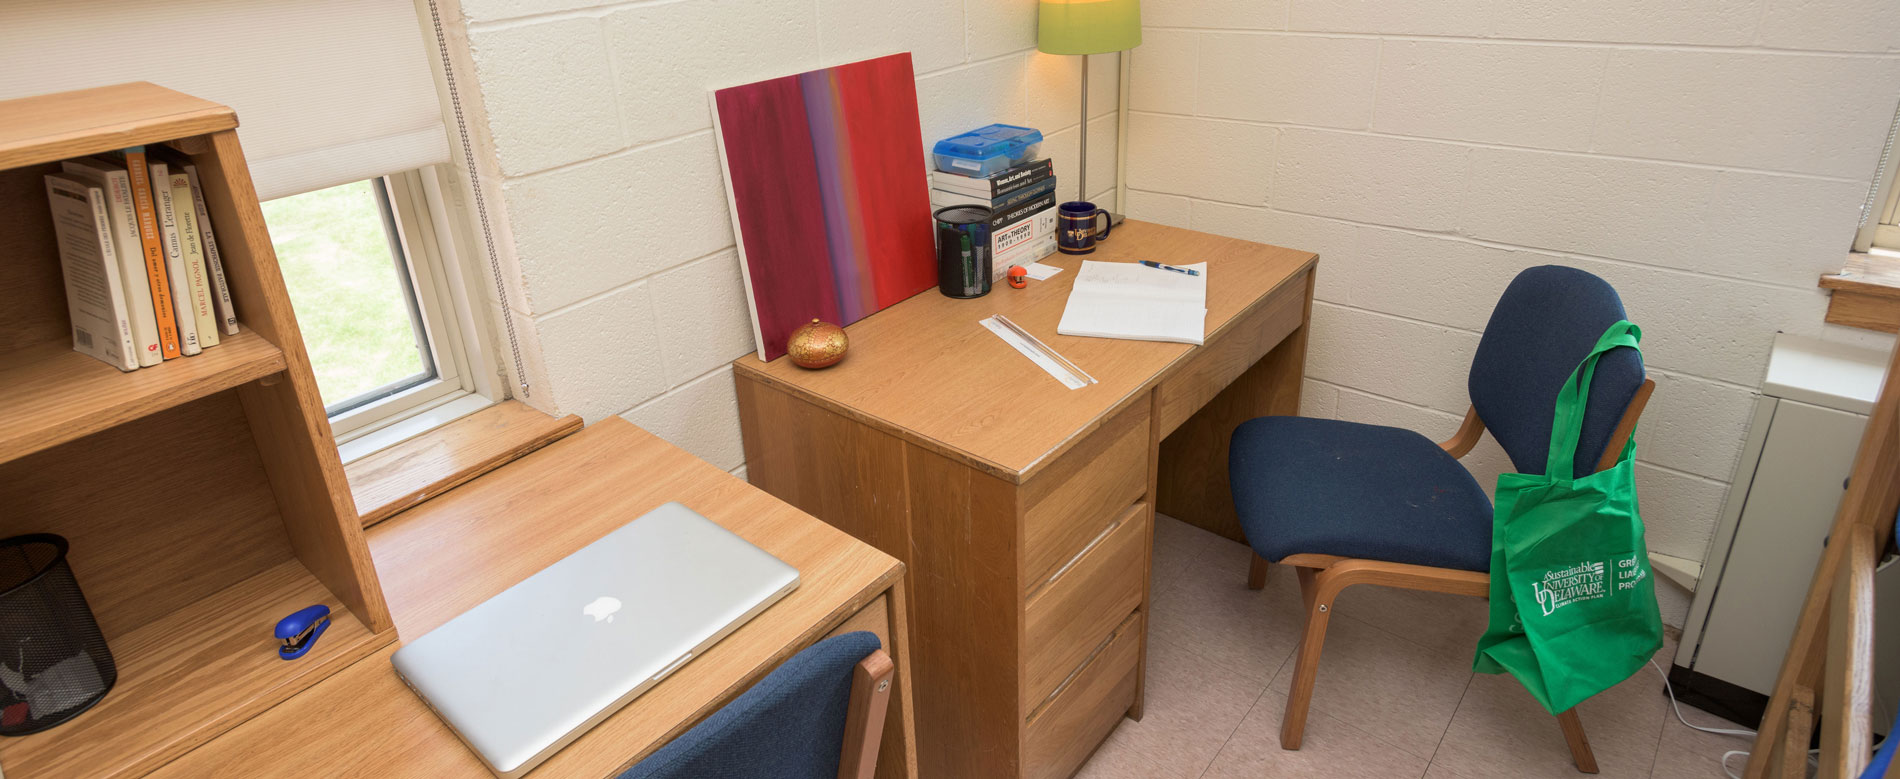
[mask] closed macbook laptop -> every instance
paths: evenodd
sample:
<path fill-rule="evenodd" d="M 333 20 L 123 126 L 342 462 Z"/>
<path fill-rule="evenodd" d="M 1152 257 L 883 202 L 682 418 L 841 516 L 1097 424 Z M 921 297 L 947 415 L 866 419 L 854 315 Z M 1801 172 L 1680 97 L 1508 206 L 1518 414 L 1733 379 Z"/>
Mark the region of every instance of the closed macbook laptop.
<path fill-rule="evenodd" d="M 515 777 L 525 773 L 797 587 L 797 570 L 679 503 L 668 503 L 638 518 L 400 648 L 391 659 L 397 672 L 498 776 Z"/>

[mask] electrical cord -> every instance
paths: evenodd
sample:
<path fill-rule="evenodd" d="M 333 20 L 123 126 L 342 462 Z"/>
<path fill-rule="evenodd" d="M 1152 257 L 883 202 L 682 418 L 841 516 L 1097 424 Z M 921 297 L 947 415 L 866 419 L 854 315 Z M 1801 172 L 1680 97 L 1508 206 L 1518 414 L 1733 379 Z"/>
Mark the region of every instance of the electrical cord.
<path fill-rule="evenodd" d="M 1683 725 L 1694 730 L 1713 734 L 1752 738 L 1757 735 L 1757 731 L 1746 729 L 1729 729 L 1698 726 L 1687 721 L 1683 714 L 1666 674 L 1652 658 L 1649 663 L 1661 676 L 1675 716 Z M 1746 750 L 1729 750 L 1722 755 L 1720 762 L 1723 772 L 1731 779 L 1742 779 L 1739 775 L 1733 772 L 1728 766 L 1729 760 L 1738 755 L 1746 756 L 1751 753 Z M 1809 762 L 1818 764 L 1818 749 L 1811 749 L 1809 753 Z"/>

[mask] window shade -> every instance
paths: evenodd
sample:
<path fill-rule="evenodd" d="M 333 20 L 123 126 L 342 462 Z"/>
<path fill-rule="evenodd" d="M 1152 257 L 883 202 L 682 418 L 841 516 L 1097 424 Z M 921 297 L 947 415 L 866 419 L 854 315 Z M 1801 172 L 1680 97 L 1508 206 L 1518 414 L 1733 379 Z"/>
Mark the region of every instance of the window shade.
<path fill-rule="evenodd" d="M 429 59 L 431 47 L 410 0 L 8 0 L 0 10 L 0 99 L 142 80 L 233 107 L 239 117 L 239 134 L 261 199 L 270 199 L 447 161 L 450 152 Z"/>

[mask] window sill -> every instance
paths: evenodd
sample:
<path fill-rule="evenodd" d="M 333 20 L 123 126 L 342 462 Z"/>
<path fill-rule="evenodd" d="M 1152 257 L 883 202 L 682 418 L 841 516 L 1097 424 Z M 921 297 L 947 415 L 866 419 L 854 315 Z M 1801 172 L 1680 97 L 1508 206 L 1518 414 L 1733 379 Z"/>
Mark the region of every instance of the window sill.
<path fill-rule="evenodd" d="M 1819 286 L 1832 292 L 1825 320 L 1832 323 L 1891 333 L 1900 332 L 1900 254 L 1876 250 L 1872 253 L 1853 253 L 1840 273 L 1820 276 Z"/>
<path fill-rule="evenodd" d="M 577 415 L 554 418 L 515 400 L 500 402 L 401 443 L 352 461 L 344 467 L 363 526 L 367 527 L 580 430 L 584 423 Z"/>

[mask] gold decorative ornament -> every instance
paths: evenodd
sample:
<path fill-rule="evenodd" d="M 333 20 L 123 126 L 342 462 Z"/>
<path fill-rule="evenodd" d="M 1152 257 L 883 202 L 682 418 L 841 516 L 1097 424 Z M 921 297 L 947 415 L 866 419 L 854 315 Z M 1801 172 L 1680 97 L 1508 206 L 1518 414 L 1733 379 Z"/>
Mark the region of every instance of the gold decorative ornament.
<path fill-rule="evenodd" d="M 788 336 L 787 351 L 794 364 L 807 369 L 821 369 L 836 364 L 844 358 L 848 345 L 847 337 L 843 327 L 813 318 L 811 322 L 796 329 Z"/>

